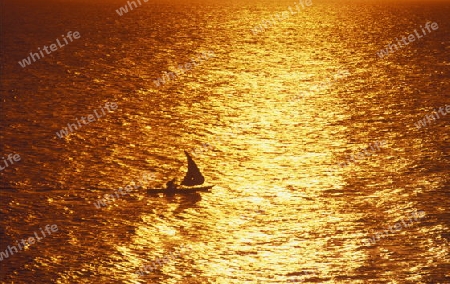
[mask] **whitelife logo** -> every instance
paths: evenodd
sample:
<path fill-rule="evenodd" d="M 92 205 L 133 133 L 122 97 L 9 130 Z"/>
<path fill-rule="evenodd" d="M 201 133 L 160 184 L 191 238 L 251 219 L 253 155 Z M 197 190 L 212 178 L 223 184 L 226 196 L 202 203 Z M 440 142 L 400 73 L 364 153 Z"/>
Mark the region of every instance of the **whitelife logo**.
<path fill-rule="evenodd" d="M 159 258 L 156 258 L 152 263 L 152 265 L 146 265 L 142 267 L 137 271 L 135 273 L 140 276 L 144 276 L 147 273 L 149 273 L 155 270 L 157 270 L 158 266 L 162 267 L 164 264 L 174 260 L 175 259 L 179 256 L 183 256 L 186 252 L 187 251 L 182 251 L 182 249 L 187 249 L 189 253 L 193 249 L 189 246 L 183 245 L 181 245 L 178 250 L 174 250 L 171 254 L 167 254 L 163 257 Z"/>
<path fill-rule="evenodd" d="M 203 59 L 207 60 L 212 57 L 214 59 L 215 55 L 213 51 L 202 52 L 202 58 L 198 55 L 196 60 L 192 59 L 191 58 L 192 64 L 188 62 L 183 65 L 177 65 L 181 72 L 164 72 L 164 73 L 161 78 L 156 78 L 158 79 L 153 81 L 156 86 L 159 87 L 172 80 L 174 80 L 179 76 L 190 70 L 194 67 L 196 67 L 200 64 L 203 63 Z"/>
<path fill-rule="evenodd" d="M 42 238 L 38 236 L 37 232 L 34 232 L 34 236 L 37 238 L 31 237 L 27 238 L 26 240 L 22 239 L 21 238 L 20 244 L 18 240 L 16 243 L 20 250 L 21 251 L 26 247 L 32 245 L 36 243 L 37 239 L 38 242 L 47 236 L 41 227 L 40 229 L 42 236 Z M 2 261 L 15 253 L 18 253 L 18 250 L 16 246 L 11 246 L 9 245 L 5 251 L 0 251 L 0 261 Z M 53 233 L 58 231 L 58 228 L 56 224 L 52 224 L 54 225 L 47 225 L 45 226 L 45 230 L 49 236 L 50 235 Z M 12 251 L 14 250 L 15 252 Z"/>
<path fill-rule="evenodd" d="M 122 7 L 121 7 L 118 9 L 116 9 L 117 14 L 120 16 L 122 16 L 124 14 L 128 13 L 128 9 L 127 5 L 130 7 L 130 11 L 134 10 L 133 9 L 138 7 L 138 6 L 135 1 L 127 1 L 127 4 Z M 141 0 L 139 0 L 136 1 L 139 3 L 139 6 L 143 6 L 142 5 Z M 142 0 L 142 1 L 146 3 L 150 0 Z M 134 8 L 131 6 L 134 5 Z"/>
<path fill-rule="evenodd" d="M 2 167 L 0 164 L 0 171 L 4 170 L 5 169 L 9 166 L 14 164 L 15 161 L 16 162 L 17 162 L 21 160 L 21 158 L 19 154 L 9 154 L 6 161 L 5 158 L 6 157 L 2 157 L 5 167 Z M 8 164 L 7 159 L 8 160 L 10 163 Z M 12 161 L 14 160 L 14 162 Z"/>
<path fill-rule="evenodd" d="M 364 149 L 355 154 L 348 155 L 349 159 L 348 158 L 346 162 L 341 162 L 332 167 L 328 168 L 328 173 L 332 173 L 338 170 L 338 166 L 341 168 L 348 166 L 353 162 L 354 163 L 358 163 L 358 160 L 362 160 L 365 156 L 368 157 L 372 156 L 372 154 L 376 152 L 381 150 L 381 147 L 384 147 L 387 143 L 384 139 L 383 141 L 378 141 L 374 142 L 371 146 Z"/>
<path fill-rule="evenodd" d="M 331 79 L 330 77 L 323 81 L 317 84 L 313 85 L 310 89 L 310 91 L 306 91 L 300 92 L 295 96 L 290 99 L 291 102 L 302 99 L 303 98 L 307 96 L 309 96 L 315 92 L 320 92 L 325 90 L 331 87 L 337 80 L 345 78 L 349 76 L 350 72 L 347 70 L 339 70 Z"/>
<path fill-rule="evenodd" d="M 401 41 L 396 38 L 395 38 L 399 47 L 396 44 L 390 44 L 386 45 L 386 49 L 382 49 L 376 53 L 380 59 L 386 56 L 389 55 L 389 52 L 392 53 L 394 52 L 393 47 L 395 47 L 395 51 L 397 51 L 400 47 L 402 48 L 406 45 L 415 41 L 417 35 L 417 39 L 423 38 L 423 36 L 427 35 L 427 34 L 422 26 L 420 26 L 423 33 L 421 37 L 415 28 L 414 33 L 415 34 L 409 34 L 407 38 L 404 36 L 401 37 L 402 41 L 405 45 L 402 45 Z M 428 31 L 428 33 L 431 33 L 430 26 L 433 31 L 437 30 L 439 28 L 437 23 L 435 22 L 432 23 L 428 22 L 425 25 L 425 27 Z"/>
<path fill-rule="evenodd" d="M 98 201 L 94 202 L 95 207 L 98 209 L 102 207 L 102 206 L 105 207 L 109 205 L 108 202 L 113 202 L 120 197 L 118 193 L 120 193 L 122 197 L 123 196 L 131 192 L 132 190 L 132 185 L 130 184 L 126 186 L 124 187 L 126 188 L 119 187 L 117 191 L 114 192 L 114 195 L 112 194 L 104 194 L 104 198 L 98 200 Z M 144 174 L 141 180 L 140 178 L 137 182 L 138 184 L 134 183 L 133 186 L 135 190 L 136 190 L 143 187 L 147 182 L 153 180 L 157 177 L 157 173 L 151 173 L 149 174 Z M 125 192 L 123 191 L 125 188 Z M 115 194 L 116 198 L 114 197 Z"/>
<path fill-rule="evenodd" d="M 434 110 L 431 115 L 428 115 L 424 116 L 423 120 L 420 120 L 415 123 L 415 125 L 417 128 L 418 129 L 425 128 L 427 125 L 427 121 L 430 126 L 432 122 L 440 118 L 439 113 L 444 116 L 448 114 L 450 114 L 450 105 L 446 105 L 444 111 L 444 107 L 440 107 L 438 111 Z M 437 116 L 437 118 L 434 117 Z"/>
<path fill-rule="evenodd" d="M 307 8 L 308 7 L 312 5 L 312 0 L 299 0 L 299 2 L 298 3 L 294 2 L 297 12 L 294 13 L 291 6 L 287 7 L 291 14 L 287 11 L 284 11 L 275 15 L 279 22 L 288 18 L 289 16 L 290 15 L 294 15 L 300 12 L 299 3 L 302 7 L 302 9 L 305 9 L 305 3 Z M 273 16 L 271 16 L 271 20 L 264 20 L 258 25 L 260 26 L 253 26 L 252 31 L 253 35 L 257 35 L 259 33 L 263 32 L 270 27 L 274 26 L 276 23 L 276 21 Z"/>
<path fill-rule="evenodd" d="M 403 228 L 408 228 L 413 226 L 414 224 L 412 218 L 418 223 L 418 219 L 422 219 L 427 214 L 423 211 L 418 211 L 416 210 L 410 214 L 409 220 L 409 224 L 405 224 L 404 219 L 401 219 L 401 223 L 397 222 L 394 226 L 390 226 L 389 228 L 384 230 L 384 232 L 378 232 L 371 237 L 372 238 L 367 238 L 367 240 L 362 240 L 361 243 L 366 246 L 375 245 L 377 241 L 378 241 L 382 238 L 387 237 L 390 233 L 394 233 L 399 231 L 402 229 L 402 225 L 403 223 Z"/>
<path fill-rule="evenodd" d="M 77 117 L 76 119 L 78 126 L 77 128 L 76 124 L 70 123 L 67 124 L 68 127 L 65 127 L 58 132 L 56 132 L 56 135 L 61 139 L 73 132 L 73 131 L 78 130 L 78 127 L 81 128 L 82 126 L 79 121 Z M 88 122 L 86 122 L 86 117 L 81 117 L 81 121 L 82 121 L 84 126 L 92 122 L 96 121 L 96 119 L 100 118 L 105 115 L 105 111 L 104 111 L 103 107 L 101 107 L 101 111 L 103 115 L 99 115 L 95 109 L 94 111 L 95 117 L 91 113 L 87 118 Z M 116 109 L 118 107 L 116 103 L 112 103 L 106 102 L 105 107 L 108 111 L 112 111 Z"/>
<path fill-rule="evenodd" d="M 21 67 L 24 68 L 28 65 L 31 65 L 31 58 L 35 63 L 36 61 L 35 56 L 38 60 L 39 59 L 46 57 L 40 47 L 38 50 L 39 54 L 30 52 L 30 56 L 29 56 L 21 61 L 18 62 Z M 58 45 L 54 44 L 54 43 L 49 46 L 44 46 L 43 49 L 47 55 L 51 54 L 51 52 L 58 50 L 58 46 L 61 48 L 69 44 L 69 43 L 64 35 L 62 35 L 62 38 L 66 44 L 65 45 L 60 43 L 59 39 L 55 39 Z M 72 34 L 72 30 L 67 33 L 67 36 L 70 40 L 70 42 L 73 42 L 73 39 L 79 39 L 81 37 L 78 31 L 77 31 Z M 50 51 L 48 50 L 50 47 Z M 38 55 L 40 54 L 41 56 Z M 73 38 L 72 37 L 73 34 Z"/>

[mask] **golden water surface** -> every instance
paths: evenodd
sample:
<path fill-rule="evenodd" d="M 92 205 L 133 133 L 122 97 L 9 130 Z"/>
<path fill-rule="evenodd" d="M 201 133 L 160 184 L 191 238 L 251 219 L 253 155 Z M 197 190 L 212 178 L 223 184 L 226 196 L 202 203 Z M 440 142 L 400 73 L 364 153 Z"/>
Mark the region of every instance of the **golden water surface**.
<path fill-rule="evenodd" d="M 0 158 L 18 152 L 22 160 L 0 172 L 0 252 L 54 223 L 59 230 L 0 262 L 0 283 L 424 283 L 450 283 L 449 222 L 449 114 L 419 130 L 414 124 L 435 109 L 450 104 L 449 3 L 389 2 L 331 2 L 315 1 L 255 35 L 252 28 L 295 5 L 290 1 L 202 1 L 179 3 L 172 1 L 148 2 L 121 16 L 115 12 L 126 1 L 17 1 L 5 4 L 3 15 L 0 133 Z M 106 194 L 113 194 L 122 186 L 137 184 L 144 175 L 151 175 L 144 187 L 157 188 L 173 178 L 182 179 L 187 167 L 183 149 L 191 153 L 212 189 L 210 193 L 168 196 L 149 196 L 143 188 L 134 189 L 99 209 L 94 204 Z M 376 53 L 398 37 L 412 32 L 428 21 L 438 22 L 439 29 L 382 60 Z M 22 69 L 17 62 L 70 31 L 79 31 L 82 38 Z M 61 139 L 55 133 L 102 108 L 109 101 L 119 107 Z M 208 51 L 215 53 L 190 70 L 158 87 L 154 81 Z M 372 150 L 354 162 L 348 159 L 368 148 Z M 155 269 L 141 275 L 135 272 L 148 265 Z M 417 211 L 424 213 L 422 218 L 410 217 Z"/>

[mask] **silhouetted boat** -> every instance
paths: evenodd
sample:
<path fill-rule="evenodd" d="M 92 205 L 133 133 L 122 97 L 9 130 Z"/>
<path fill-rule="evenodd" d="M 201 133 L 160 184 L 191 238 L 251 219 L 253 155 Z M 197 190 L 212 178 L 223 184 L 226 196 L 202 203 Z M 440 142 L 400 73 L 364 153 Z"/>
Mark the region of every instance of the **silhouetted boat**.
<path fill-rule="evenodd" d="M 181 184 L 181 185 L 186 187 L 178 187 L 174 189 L 161 188 L 157 189 L 149 189 L 146 191 L 150 194 L 164 193 L 173 194 L 182 194 L 200 192 L 208 192 L 214 185 L 204 186 L 197 186 L 203 184 L 205 180 L 204 176 L 201 174 L 200 170 L 189 154 L 185 151 L 184 151 L 186 155 L 188 163 L 188 170 Z"/>

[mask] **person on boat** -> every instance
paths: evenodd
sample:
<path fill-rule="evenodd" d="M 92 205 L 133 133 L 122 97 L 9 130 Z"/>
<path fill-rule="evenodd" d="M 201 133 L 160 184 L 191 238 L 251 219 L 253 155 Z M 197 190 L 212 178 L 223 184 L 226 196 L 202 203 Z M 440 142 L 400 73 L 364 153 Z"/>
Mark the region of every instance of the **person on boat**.
<path fill-rule="evenodd" d="M 175 184 L 176 179 L 173 179 L 171 180 L 166 183 L 167 191 L 167 192 L 171 193 L 175 192 L 176 188 L 177 188 L 176 183 Z"/>

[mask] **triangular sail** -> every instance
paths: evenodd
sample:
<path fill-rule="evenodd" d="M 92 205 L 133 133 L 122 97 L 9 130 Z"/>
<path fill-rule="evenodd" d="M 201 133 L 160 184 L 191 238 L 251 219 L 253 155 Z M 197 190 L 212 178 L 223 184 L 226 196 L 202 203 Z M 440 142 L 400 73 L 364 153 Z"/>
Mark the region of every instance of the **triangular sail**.
<path fill-rule="evenodd" d="M 187 157 L 188 163 L 188 170 L 181 184 L 182 185 L 190 186 L 199 185 L 203 184 L 205 179 L 204 178 L 196 164 L 190 156 L 186 151 L 184 151 Z"/>

